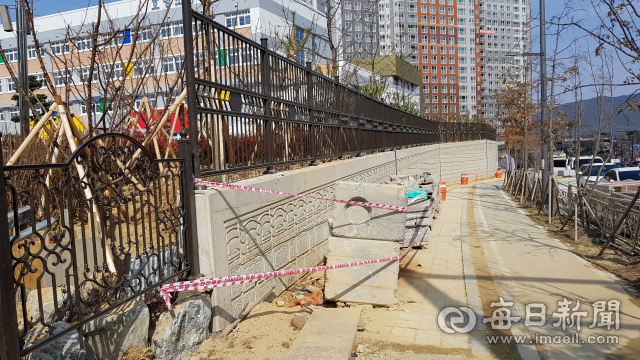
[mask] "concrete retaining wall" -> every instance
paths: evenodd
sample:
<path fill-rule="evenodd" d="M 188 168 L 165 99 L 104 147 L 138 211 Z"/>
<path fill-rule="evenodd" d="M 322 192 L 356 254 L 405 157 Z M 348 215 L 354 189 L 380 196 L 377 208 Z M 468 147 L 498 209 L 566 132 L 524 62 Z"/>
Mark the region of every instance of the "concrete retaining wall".
<path fill-rule="evenodd" d="M 244 274 L 318 265 L 325 255 L 330 234 L 327 219 L 332 215 L 333 203 L 244 191 L 210 189 L 196 192 L 200 270 L 206 277 Z M 268 189 L 333 198 L 335 181 L 350 181 L 380 183 L 388 179 L 389 175 L 420 173 L 428 171 L 449 184 L 460 183 L 460 173 L 468 173 L 472 182 L 476 173 L 482 178 L 494 176 L 498 163 L 497 142 L 481 140 L 461 143 L 438 144 L 381 153 L 270 175 L 240 181 L 236 184 Z M 296 277 L 292 276 L 267 280 L 257 287 L 253 284 L 215 289 L 212 294 L 213 314 L 213 330 L 217 331 L 233 321 L 242 311 L 246 305 L 267 292 L 278 294 L 296 281 Z"/>

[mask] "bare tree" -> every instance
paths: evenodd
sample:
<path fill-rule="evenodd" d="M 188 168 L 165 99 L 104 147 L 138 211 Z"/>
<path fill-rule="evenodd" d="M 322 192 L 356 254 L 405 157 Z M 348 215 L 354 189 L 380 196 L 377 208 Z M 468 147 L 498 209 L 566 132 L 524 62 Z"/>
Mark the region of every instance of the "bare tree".
<path fill-rule="evenodd" d="M 590 26 L 581 18 L 571 17 L 562 24 L 573 26 L 583 31 L 598 42 L 598 46 L 594 50 L 595 56 L 600 56 L 605 48 L 609 47 L 615 50 L 616 57 L 628 75 L 623 84 L 634 85 L 640 83 L 640 70 L 637 65 L 640 58 L 640 46 L 637 41 L 640 34 L 640 10 L 638 2 L 634 0 L 590 0 L 591 7 L 590 18 L 594 16 L 598 19 L 597 24 Z M 626 102 L 633 109 L 640 109 L 640 101 L 634 100 L 635 96 L 640 90 L 635 89 Z"/>

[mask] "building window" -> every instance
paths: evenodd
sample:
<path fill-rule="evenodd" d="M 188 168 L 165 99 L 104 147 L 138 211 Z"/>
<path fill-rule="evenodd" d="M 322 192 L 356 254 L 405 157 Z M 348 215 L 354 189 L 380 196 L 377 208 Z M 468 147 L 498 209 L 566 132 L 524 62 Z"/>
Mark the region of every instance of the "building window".
<path fill-rule="evenodd" d="M 161 29 L 161 38 L 165 39 L 168 38 L 175 37 L 179 37 L 183 35 L 183 23 L 181 22 L 173 22 L 175 23 L 171 23 L 163 25 Z"/>
<path fill-rule="evenodd" d="M 28 49 L 28 60 L 35 59 L 36 59 L 37 56 L 35 46 L 29 46 Z"/>
<path fill-rule="evenodd" d="M 154 65 L 152 61 L 148 59 L 143 59 L 145 60 L 138 60 L 136 64 L 134 65 L 132 70 L 133 74 L 132 73 L 133 77 L 142 77 L 146 75 L 151 75 L 155 73 L 155 69 Z"/>
<path fill-rule="evenodd" d="M 176 56 L 174 57 L 167 57 L 163 59 L 163 68 L 164 72 L 168 74 L 171 73 L 175 73 L 180 71 L 183 60 L 183 56 Z M 237 58 L 237 48 L 235 52 L 236 57 L 232 53 L 229 57 L 229 63 L 236 64 L 235 61 L 237 61 L 236 56 Z"/>
<path fill-rule="evenodd" d="M 93 114 L 100 113 L 102 113 L 102 110 L 100 108 L 100 104 L 96 101 L 92 101 Z M 81 114 L 83 115 L 87 114 L 87 108 L 86 103 L 81 103 L 80 110 L 81 108 Z"/>
<path fill-rule="evenodd" d="M 227 27 L 237 27 L 250 26 L 251 24 L 250 17 L 250 13 L 249 9 L 244 11 L 231 13 L 225 15 L 226 23 Z M 182 25 L 182 23 L 179 24 Z"/>
<path fill-rule="evenodd" d="M 41 81 L 41 85 L 40 89 L 45 89 L 47 88 L 47 84 L 43 74 L 35 74 L 36 80 Z"/>
<path fill-rule="evenodd" d="M 138 41 L 142 42 L 146 42 L 151 41 L 153 37 L 153 33 L 151 28 L 149 27 L 145 27 L 147 28 L 143 28 L 138 32 L 139 36 Z"/>
<path fill-rule="evenodd" d="M 116 44 L 119 45 L 127 44 L 131 44 L 131 36 L 130 29 L 125 29 L 125 30 L 118 32 L 115 38 Z"/>
<path fill-rule="evenodd" d="M 69 71 L 65 70 L 66 71 L 57 71 L 53 72 L 54 82 L 54 86 L 59 87 L 65 86 L 65 84 L 67 84 L 71 82 L 71 77 Z"/>
<path fill-rule="evenodd" d="M 89 37 L 84 37 L 82 38 L 78 38 L 76 41 L 76 47 L 78 51 L 88 51 L 92 49 L 92 39 Z M 35 50 L 34 48 L 34 52 L 35 54 Z"/>
<path fill-rule="evenodd" d="M 94 67 L 93 76 L 92 75 L 90 80 L 89 77 L 89 69 L 88 67 L 82 69 L 82 81 L 83 83 L 87 83 L 89 81 L 93 82 L 94 80 L 98 78 L 98 72 L 97 67 Z"/>
<path fill-rule="evenodd" d="M 151 107 L 154 108 L 156 103 L 156 96 L 154 95 L 147 95 L 148 100 Z M 144 98 L 143 96 L 139 96 L 141 97 L 137 97 L 135 101 L 135 109 L 140 109 L 140 107 Z"/>
<path fill-rule="evenodd" d="M 8 90 L 6 91 L 11 92 L 15 92 L 15 83 L 13 79 L 14 78 L 7 78 Z"/>
<path fill-rule="evenodd" d="M 123 67 L 122 63 L 117 63 L 113 65 L 113 75 L 112 79 L 115 80 L 119 80 L 123 78 Z"/>
<path fill-rule="evenodd" d="M 4 53 L 5 57 L 8 62 L 17 62 L 18 60 L 17 50 L 16 49 L 12 49 L 10 50 L 5 50 Z"/>
<path fill-rule="evenodd" d="M 51 51 L 53 55 L 57 55 L 70 53 L 69 52 L 69 43 L 60 41 L 58 42 L 53 42 L 49 45 L 51 45 Z"/>
<path fill-rule="evenodd" d="M 296 28 L 295 32 L 297 44 L 300 45 L 304 39 L 305 35 L 304 30 L 300 28 Z M 296 59 L 299 64 L 304 65 L 305 65 L 305 53 L 303 49 L 296 54 Z M 358 7 L 359 7 L 360 2 L 355 2 L 357 8 Z M 356 24 L 356 28 L 357 30 L 357 25 L 361 25 L 360 24 Z"/>

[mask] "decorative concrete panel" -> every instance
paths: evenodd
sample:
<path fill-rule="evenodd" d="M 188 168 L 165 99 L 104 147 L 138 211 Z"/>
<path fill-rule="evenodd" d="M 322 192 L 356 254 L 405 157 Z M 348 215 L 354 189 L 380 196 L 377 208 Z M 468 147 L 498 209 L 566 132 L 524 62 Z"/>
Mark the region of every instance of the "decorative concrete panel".
<path fill-rule="evenodd" d="M 196 192 L 200 270 L 206 277 L 236 275 L 314 266 L 322 262 L 327 253 L 330 230 L 327 220 L 333 215 L 334 203 L 324 201 L 286 197 L 277 195 L 226 189 L 210 189 Z M 481 179 L 492 176 L 497 168 L 497 142 L 481 140 L 461 143 L 438 144 L 379 153 L 337 162 L 239 181 L 237 184 L 333 199 L 336 181 L 383 183 L 391 175 L 429 172 L 450 184 L 460 182 L 460 174 L 467 173 L 474 179 L 476 171 Z M 296 281 L 300 277 L 290 276 L 282 278 L 266 280 L 260 283 L 214 289 L 211 297 L 213 306 L 213 331 L 223 328 L 243 311 L 247 304 L 272 291 L 277 295 Z"/>

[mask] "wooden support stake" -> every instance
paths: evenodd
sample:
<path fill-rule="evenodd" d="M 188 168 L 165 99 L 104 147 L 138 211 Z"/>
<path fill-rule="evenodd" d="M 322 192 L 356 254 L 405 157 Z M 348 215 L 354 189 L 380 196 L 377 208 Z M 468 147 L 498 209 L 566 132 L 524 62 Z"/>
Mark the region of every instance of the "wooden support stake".
<path fill-rule="evenodd" d="M 186 107 L 184 104 L 180 104 L 182 105 L 177 108 L 175 115 L 174 113 L 174 119 L 169 137 L 167 141 L 167 148 L 165 154 L 165 158 L 168 158 L 171 149 L 171 145 L 175 131 L 176 123 L 180 120 L 176 118 L 180 116 L 179 114 L 183 112 Z"/>
<path fill-rule="evenodd" d="M 75 141 L 73 134 L 64 105 L 62 105 L 61 97 L 57 95 L 56 102 L 58 105 L 59 120 L 65 129 L 66 136 L 71 150 L 73 153 L 78 147 Z M 100 234 L 103 238 L 105 245 L 106 262 L 110 272 L 116 274 L 117 272 L 114 262 L 113 255 L 110 248 L 106 244 L 106 234 Z M 80 179 L 85 178 L 85 169 L 79 164 L 75 163 Z M 91 190 L 86 186 L 84 189 L 85 197 L 88 200 L 92 198 Z M 94 201 L 94 212 L 99 220 L 99 212 L 97 206 Z"/>
<path fill-rule="evenodd" d="M 40 120 L 34 127 L 7 163 L 5 166 L 14 165 L 17 161 L 26 148 L 33 139 L 34 137 L 38 135 L 43 126 L 45 126 L 47 122 L 50 118 L 54 111 L 57 106 L 56 101 L 50 106 L 49 110 Z"/>

